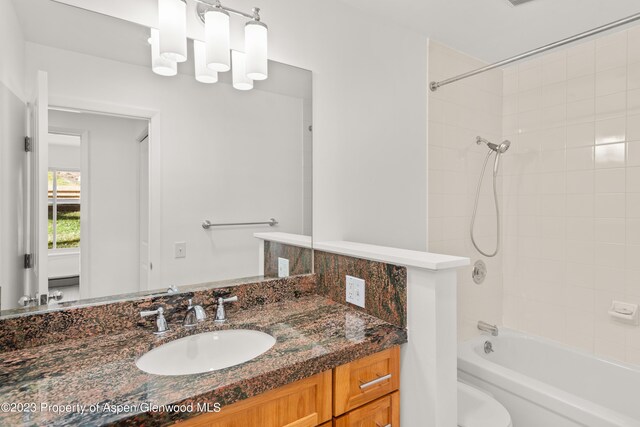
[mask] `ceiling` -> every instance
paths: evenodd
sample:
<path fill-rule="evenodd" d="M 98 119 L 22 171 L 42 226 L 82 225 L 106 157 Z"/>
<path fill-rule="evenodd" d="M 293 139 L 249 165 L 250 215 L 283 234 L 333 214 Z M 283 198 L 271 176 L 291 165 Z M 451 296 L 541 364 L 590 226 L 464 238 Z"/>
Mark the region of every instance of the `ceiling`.
<path fill-rule="evenodd" d="M 343 2 L 360 9 L 370 11 L 473 56 L 489 62 L 497 61 L 593 28 L 630 15 L 640 12 L 640 0 L 534 0 L 515 7 L 506 0 L 391 0 L 342 0 Z"/>

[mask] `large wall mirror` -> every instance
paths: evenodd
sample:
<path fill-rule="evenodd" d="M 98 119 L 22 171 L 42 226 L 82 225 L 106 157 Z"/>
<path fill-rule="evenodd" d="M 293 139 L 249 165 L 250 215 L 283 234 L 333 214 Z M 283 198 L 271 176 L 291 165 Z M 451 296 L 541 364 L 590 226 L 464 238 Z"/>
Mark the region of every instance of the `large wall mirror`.
<path fill-rule="evenodd" d="M 50 302 L 71 303 L 165 290 L 169 287 L 255 277 L 261 275 L 258 232 L 275 232 L 311 236 L 311 72 L 269 60 L 269 79 L 255 82 L 252 90 L 236 90 L 230 72 L 220 73 L 218 83 L 208 84 L 195 80 L 194 42 L 189 40 L 189 61 L 177 65 L 177 76 L 161 76 L 152 71 L 151 29 L 143 26 L 49 0 L 1 0 L 2 20 L 14 25 L 13 37 L 0 40 L 2 61 L 15 61 L 4 66 L 0 78 L 0 239 L 0 304 L 3 311 Z M 203 227 L 206 220 L 214 226 Z"/>

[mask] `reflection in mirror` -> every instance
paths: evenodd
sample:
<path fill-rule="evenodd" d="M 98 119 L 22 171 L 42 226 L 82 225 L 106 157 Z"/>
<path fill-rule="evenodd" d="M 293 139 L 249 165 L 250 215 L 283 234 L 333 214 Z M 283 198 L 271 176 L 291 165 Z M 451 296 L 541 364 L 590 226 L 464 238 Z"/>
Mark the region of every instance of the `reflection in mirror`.
<path fill-rule="evenodd" d="M 311 239 L 311 72 L 269 60 L 269 79 L 255 82 L 251 91 L 234 90 L 230 72 L 220 73 L 218 83 L 206 84 L 194 79 L 193 40 L 188 40 L 189 61 L 177 65 L 177 74 L 169 77 L 153 73 L 149 28 L 48 0 L 1 0 L 4 10 L 14 10 L 15 37 L 1 41 L 0 50 L 10 51 L 25 60 L 12 62 L 10 73 L 0 74 L 0 139 L 0 196 L 3 200 L 0 221 L 0 304 L 3 316 L 25 308 L 30 311 L 164 292 L 173 285 L 186 290 L 191 285 L 222 281 L 242 282 L 244 278 L 278 277 L 278 259 L 289 261 L 288 275 L 311 273 L 311 249 L 299 248 L 254 237 L 256 233 L 287 233 Z M 216 226 L 205 229 L 201 225 L 207 220 Z"/>

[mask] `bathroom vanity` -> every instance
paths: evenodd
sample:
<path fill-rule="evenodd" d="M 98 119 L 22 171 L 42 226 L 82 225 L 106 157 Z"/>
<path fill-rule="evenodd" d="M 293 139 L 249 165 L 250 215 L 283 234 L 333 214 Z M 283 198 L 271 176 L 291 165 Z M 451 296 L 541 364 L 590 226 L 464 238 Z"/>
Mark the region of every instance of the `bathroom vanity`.
<path fill-rule="evenodd" d="M 196 417 L 178 425 L 198 427 L 218 427 L 239 425 L 248 426 L 272 426 L 305 427 L 319 426 L 354 427 L 364 425 L 399 426 L 399 347 L 394 347 L 335 368 L 238 403 L 226 408 L 220 413 L 207 414 Z"/>
<path fill-rule="evenodd" d="M 406 329 L 316 293 L 315 274 L 290 278 L 266 280 L 229 287 L 194 288 L 180 294 L 143 297 L 132 300 L 7 318 L 3 318 L 0 339 L 0 402 L 37 403 L 36 411 L 0 412 L 0 425 L 171 425 L 177 423 L 196 426 L 315 426 L 330 422 L 342 427 L 360 425 L 359 421 L 374 419 L 381 425 L 397 425 L 399 402 L 399 346 L 407 341 Z M 182 338 L 225 330 L 255 330 L 271 335 L 277 341 L 269 350 L 248 362 L 211 372 L 188 375 L 152 375 L 138 368 L 136 361 L 153 349 Z M 209 317 L 193 327 L 184 327 L 182 322 L 190 299 L 202 305 Z M 139 316 L 139 312 L 164 306 L 169 330 L 161 335 L 155 335 L 156 321 Z M 234 294 L 239 301 L 228 305 L 226 323 L 215 323 L 213 315 L 217 297 L 228 297 Z M 76 405 L 69 410 L 53 411 L 52 406 Z"/>

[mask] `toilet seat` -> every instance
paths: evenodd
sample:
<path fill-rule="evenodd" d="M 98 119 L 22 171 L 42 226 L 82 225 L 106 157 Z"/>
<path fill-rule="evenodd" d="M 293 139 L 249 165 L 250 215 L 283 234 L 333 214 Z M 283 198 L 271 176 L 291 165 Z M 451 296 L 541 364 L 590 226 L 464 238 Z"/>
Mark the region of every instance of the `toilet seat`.
<path fill-rule="evenodd" d="M 458 382 L 458 427 L 512 427 L 511 417 L 507 410 L 496 400 L 486 393 L 464 383 Z"/>

